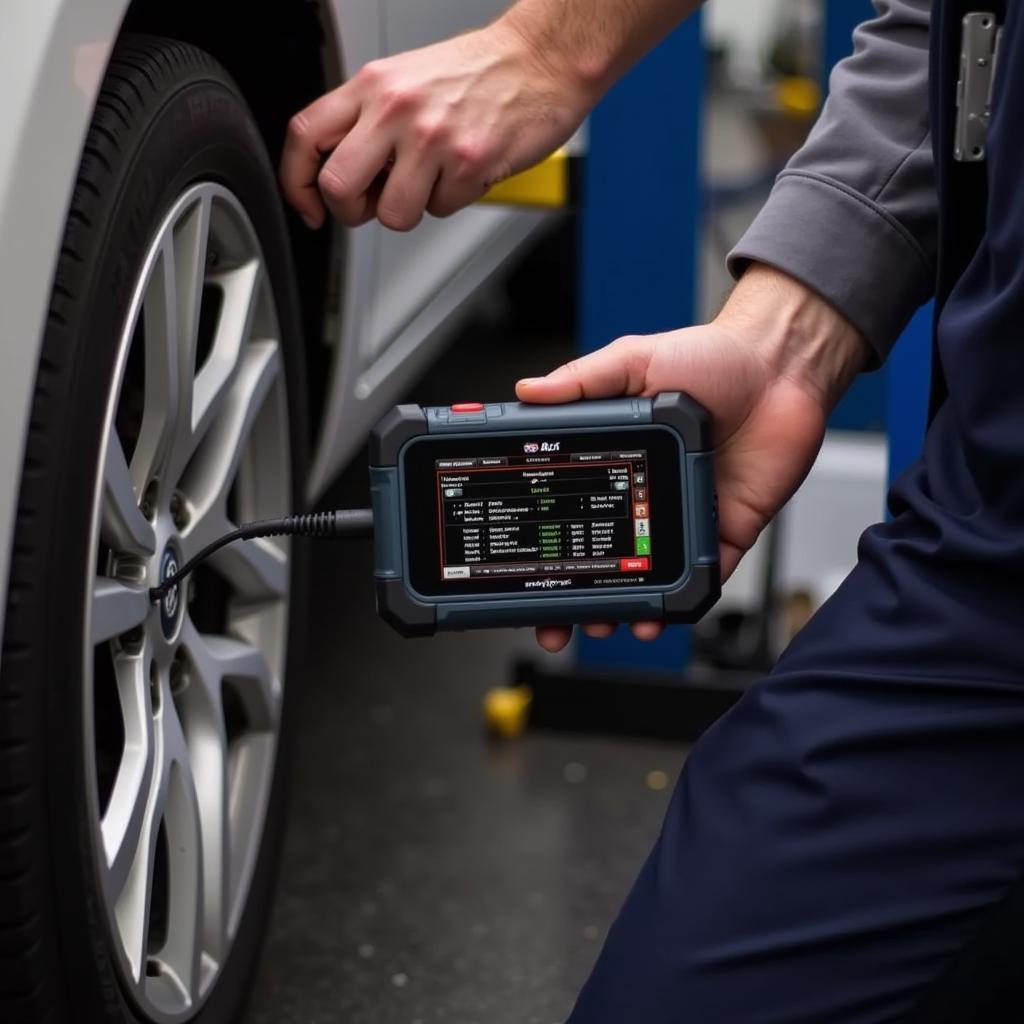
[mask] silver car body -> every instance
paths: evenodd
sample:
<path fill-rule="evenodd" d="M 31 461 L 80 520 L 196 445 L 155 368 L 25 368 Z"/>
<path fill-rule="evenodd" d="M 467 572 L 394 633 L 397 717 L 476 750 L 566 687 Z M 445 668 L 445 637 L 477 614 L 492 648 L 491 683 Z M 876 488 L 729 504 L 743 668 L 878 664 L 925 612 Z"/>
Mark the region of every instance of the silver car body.
<path fill-rule="evenodd" d="M 53 277 L 82 147 L 111 50 L 129 5 L 128 0 L 6 0 L 0 11 L 0 228 L 0 630 L 2 634 L 13 527 L 29 415 Z M 322 424 L 314 424 L 317 441 L 307 492 L 314 499 L 360 446 L 371 424 L 425 368 L 466 299 L 542 224 L 545 215 L 479 206 L 442 221 L 428 219 L 410 235 L 395 235 L 373 225 L 337 234 L 335 265 L 345 268 L 330 285 L 338 315 L 328 317 L 323 342 L 334 347 L 331 376 Z M 326 66 L 333 85 L 373 58 L 426 43 L 488 20 L 504 6 L 503 0 L 321 0 L 327 43 Z"/>

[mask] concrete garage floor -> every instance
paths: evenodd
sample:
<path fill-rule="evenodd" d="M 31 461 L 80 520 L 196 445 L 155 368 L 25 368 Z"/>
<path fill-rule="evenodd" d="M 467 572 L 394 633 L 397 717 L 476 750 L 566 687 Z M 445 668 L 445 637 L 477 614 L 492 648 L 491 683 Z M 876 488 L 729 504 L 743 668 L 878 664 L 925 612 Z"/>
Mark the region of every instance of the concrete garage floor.
<path fill-rule="evenodd" d="M 565 1019 L 615 914 L 658 831 L 671 788 L 651 789 L 648 773 L 661 772 L 674 782 L 686 749 L 676 744 L 535 732 L 512 742 L 492 742 L 484 735 L 480 702 L 485 690 L 509 680 L 513 658 L 535 651 L 529 632 L 488 632 L 405 642 L 375 618 L 369 545 L 339 541 L 316 549 L 310 672 L 306 680 L 289 828 L 269 935 L 248 1018 L 249 1024 L 557 1024 Z M 410 398 L 426 403 L 511 397 L 516 376 L 542 372 L 572 354 L 569 329 L 543 335 L 499 309 L 498 313 L 471 323 Z M 328 501 L 366 502 L 365 459 L 360 460 Z"/>

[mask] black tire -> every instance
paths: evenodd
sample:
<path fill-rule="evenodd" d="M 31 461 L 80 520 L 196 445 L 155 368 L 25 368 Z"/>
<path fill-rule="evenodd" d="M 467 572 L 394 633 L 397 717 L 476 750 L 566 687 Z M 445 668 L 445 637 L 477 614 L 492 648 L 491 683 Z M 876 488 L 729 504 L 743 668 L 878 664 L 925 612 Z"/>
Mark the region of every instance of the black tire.
<path fill-rule="evenodd" d="M 210 56 L 186 44 L 150 37 L 125 37 L 114 52 L 85 145 L 56 274 L 35 390 L 19 495 L 0 669 L 0 1020 L 117 1022 L 145 1020 L 127 999 L 112 961 L 110 936 L 98 889 L 87 815 L 81 709 L 83 605 L 79 584 L 96 556 L 89 548 L 88 498 L 96 480 L 104 414 L 119 334 L 146 245 L 170 204 L 190 183 L 209 179 L 227 186 L 242 203 L 260 239 L 277 302 L 290 412 L 293 507 L 299 508 L 307 454 L 301 330 L 288 238 L 274 175 L 253 118 L 229 76 Z M 295 691 L 306 578 L 304 550 L 293 548 L 288 676 L 278 753 L 261 848 L 236 940 L 198 1019 L 219 1024 L 238 1018 L 259 954 L 285 821 L 286 775 Z"/>

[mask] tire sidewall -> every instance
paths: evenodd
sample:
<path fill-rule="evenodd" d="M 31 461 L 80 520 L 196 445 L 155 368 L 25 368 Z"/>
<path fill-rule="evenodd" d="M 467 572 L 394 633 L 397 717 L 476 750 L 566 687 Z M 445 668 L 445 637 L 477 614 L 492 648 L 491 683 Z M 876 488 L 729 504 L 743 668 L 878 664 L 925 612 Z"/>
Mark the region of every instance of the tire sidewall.
<path fill-rule="evenodd" d="M 86 507 L 91 511 L 107 403 L 116 362 L 119 338 L 146 251 L 166 211 L 191 184 L 212 180 L 231 190 L 245 208 L 260 240 L 277 305 L 290 416 L 293 507 L 300 507 L 306 453 L 301 332 L 286 229 L 273 175 L 255 124 L 228 77 L 206 58 L 207 67 L 174 81 L 160 104 L 135 132 L 102 205 L 107 209 L 84 247 L 90 272 L 80 284 L 76 317 L 48 327 L 43 354 L 72 362 L 71 387 L 53 433 L 51 525 L 40 588 L 41 625 L 51 631 L 39 680 L 45 688 L 43 739 L 47 748 L 47 819 L 56 914 L 69 1006 L 74 1019 L 117 1021 L 142 1018 L 130 1007 L 119 981 L 94 853 L 93 828 L 86 793 L 82 660 L 85 605 L 82 583 L 94 562 Z M 245 909 L 229 956 L 198 1020 L 221 1023 L 235 1018 L 247 994 L 268 913 L 283 826 L 290 726 L 299 652 L 305 647 L 296 632 L 304 621 L 305 549 L 298 543 L 293 548 L 287 679 L 274 779 L 269 797 L 263 838 Z"/>

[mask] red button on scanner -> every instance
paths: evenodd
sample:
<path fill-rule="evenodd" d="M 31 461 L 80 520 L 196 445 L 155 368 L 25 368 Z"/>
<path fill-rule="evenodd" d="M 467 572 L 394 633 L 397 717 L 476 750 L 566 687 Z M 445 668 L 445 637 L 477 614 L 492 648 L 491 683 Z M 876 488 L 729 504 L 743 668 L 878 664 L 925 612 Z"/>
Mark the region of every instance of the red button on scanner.
<path fill-rule="evenodd" d="M 450 406 L 451 412 L 456 413 L 476 413 L 484 411 L 484 404 L 477 402 L 468 402 L 466 403 L 457 403 Z"/>
<path fill-rule="evenodd" d="M 625 572 L 632 571 L 645 571 L 649 569 L 649 558 L 645 557 L 640 557 L 636 558 L 625 558 L 620 560 L 620 570 Z"/>

